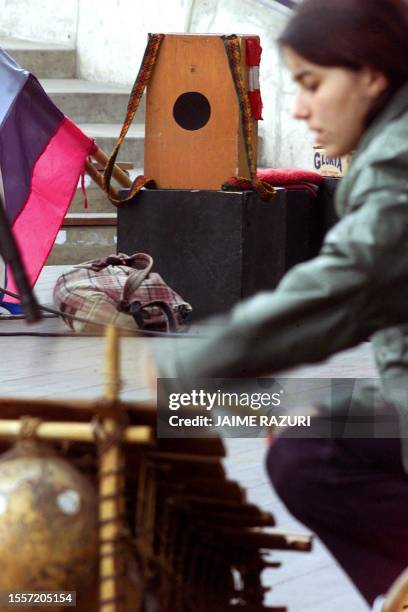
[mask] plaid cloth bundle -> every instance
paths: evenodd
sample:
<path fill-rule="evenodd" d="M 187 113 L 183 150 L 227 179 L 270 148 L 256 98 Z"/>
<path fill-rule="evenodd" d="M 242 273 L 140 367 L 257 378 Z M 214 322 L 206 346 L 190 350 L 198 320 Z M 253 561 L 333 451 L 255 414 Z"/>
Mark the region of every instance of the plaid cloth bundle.
<path fill-rule="evenodd" d="M 54 291 L 54 303 L 61 312 L 80 317 L 87 322 L 80 322 L 67 318 L 63 319 L 74 331 L 81 332 L 96 331 L 100 328 L 94 325 L 113 324 L 134 332 L 135 328 L 165 331 L 178 331 L 193 308 L 172 289 L 164 282 L 159 274 L 151 271 L 153 264 L 152 257 L 144 253 L 137 253 L 130 256 L 123 254 L 114 255 L 78 264 L 58 278 Z"/>

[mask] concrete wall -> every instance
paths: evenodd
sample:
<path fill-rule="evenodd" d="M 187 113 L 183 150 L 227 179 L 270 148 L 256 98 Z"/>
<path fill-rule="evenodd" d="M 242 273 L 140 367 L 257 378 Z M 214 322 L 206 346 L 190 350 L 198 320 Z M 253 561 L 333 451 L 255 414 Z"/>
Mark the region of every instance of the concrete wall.
<path fill-rule="evenodd" d="M 264 104 L 263 121 L 259 122 L 259 131 L 263 141 L 263 146 L 259 160 L 259 166 L 294 167 L 313 168 L 312 159 L 313 138 L 307 133 L 305 126 L 291 119 L 291 111 L 294 101 L 295 89 L 288 72 L 284 65 L 275 42 L 291 12 L 272 0 L 196 0 L 190 28 L 192 32 L 226 32 L 256 34 L 260 36 L 263 49 L 260 72 L 261 91 Z"/>
<path fill-rule="evenodd" d="M 149 0 L 30 0 L 0 0 L 0 33 L 24 38 L 75 45 L 78 53 L 77 67 L 79 76 L 87 79 L 111 82 L 131 87 L 138 70 L 145 46 L 148 32 L 170 32 L 251 33 L 260 35 L 263 48 L 261 67 L 261 88 L 264 101 L 264 121 L 259 125 L 263 143 L 262 154 L 258 165 L 268 166 L 312 168 L 312 140 L 304 126 L 292 120 L 290 114 L 294 99 L 294 87 L 279 55 L 275 41 L 291 12 L 272 0 Z"/>
<path fill-rule="evenodd" d="M 81 0 L 0 0 L 0 35 L 13 36 L 37 41 L 62 44 L 74 47 L 76 42 L 78 10 Z"/>
<path fill-rule="evenodd" d="M 189 13 L 193 0 L 151 0 L 147 2 L 143 0 L 80 0 L 77 41 L 78 57 L 78 69 L 81 76 L 85 78 L 107 81 L 130 86 L 135 79 L 146 44 L 148 32 L 184 32 L 188 27 Z"/>

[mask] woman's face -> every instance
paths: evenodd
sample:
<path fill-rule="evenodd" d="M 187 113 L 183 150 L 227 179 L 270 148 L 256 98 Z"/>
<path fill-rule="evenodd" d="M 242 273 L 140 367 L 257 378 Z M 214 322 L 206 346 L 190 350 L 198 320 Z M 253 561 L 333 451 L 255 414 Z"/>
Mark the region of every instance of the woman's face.
<path fill-rule="evenodd" d="M 364 130 L 365 119 L 376 98 L 383 92 L 387 85 L 385 77 L 367 67 L 359 70 L 353 70 L 335 67 L 325 67 L 309 62 L 287 46 L 284 50 L 287 63 L 294 79 L 299 86 L 293 114 L 296 119 L 302 119 L 306 121 L 309 127 L 316 135 L 315 143 L 324 146 L 329 157 L 334 157 L 346 154 L 356 148 Z"/>

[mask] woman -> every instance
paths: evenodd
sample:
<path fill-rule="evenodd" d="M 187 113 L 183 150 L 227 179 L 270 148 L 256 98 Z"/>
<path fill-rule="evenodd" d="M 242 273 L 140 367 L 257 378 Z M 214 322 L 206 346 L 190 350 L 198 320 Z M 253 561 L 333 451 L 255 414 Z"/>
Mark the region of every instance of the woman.
<path fill-rule="evenodd" d="M 385 409 L 390 415 L 399 414 L 393 439 L 311 439 L 295 440 L 280 436 L 270 447 L 267 463 L 271 481 L 291 512 L 321 537 L 369 602 L 386 589 L 408 563 L 408 260 L 408 27 L 407 4 L 402 0 L 305 0 L 294 15 L 280 39 L 286 61 L 299 88 L 293 116 L 306 122 L 331 157 L 355 151 L 354 161 L 336 193 L 336 206 L 341 219 L 326 237 L 319 256 L 290 270 L 274 292 L 263 293 L 238 305 L 221 324 L 221 328 L 197 348 L 178 353 L 172 360 L 157 360 L 161 377 L 175 378 L 181 387 L 193 377 L 251 377 L 322 359 L 371 337 L 381 378 L 380 389 Z M 353 409 L 370 411 L 367 389 L 353 398 Z"/>

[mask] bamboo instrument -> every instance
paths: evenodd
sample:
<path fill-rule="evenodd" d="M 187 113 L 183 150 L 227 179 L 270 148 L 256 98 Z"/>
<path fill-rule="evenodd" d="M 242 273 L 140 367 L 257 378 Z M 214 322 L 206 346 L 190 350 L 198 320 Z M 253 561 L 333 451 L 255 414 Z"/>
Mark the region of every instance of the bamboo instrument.
<path fill-rule="evenodd" d="M 99 507 L 100 529 L 100 612 L 119 612 L 123 609 L 121 599 L 123 592 L 122 578 L 118 575 L 123 572 L 123 561 L 119 554 L 119 539 L 123 534 L 124 530 L 123 503 L 123 477 L 122 473 L 124 457 L 121 451 L 120 437 L 121 431 L 120 414 L 103 419 L 102 426 L 108 444 L 102 444 L 100 456 L 99 475 L 100 479 L 99 490 L 100 503 Z M 117 400 L 120 386 L 119 371 L 119 332 L 114 326 L 109 325 L 106 332 L 106 346 L 105 401 L 113 403 Z"/>
<path fill-rule="evenodd" d="M 94 429 L 91 423 L 61 422 L 56 421 L 52 422 L 40 422 L 35 432 L 35 437 L 45 440 L 64 440 L 78 442 L 87 442 L 94 443 Z M 126 428 L 123 433 L 123 441 L 127 443 L 133 443 L 142 444 L 151 442 L 151 428 L 147 426 L 132 426 Z M 0 420 L 0 438 L 18 437 L 21 429 L 21 421 L 16 419 L 12 420 Z"/>
<path fill-rule="evenodd" d="M 0 411 L 2 419 L 16 419 L 25 414 L 39 417 L 47 421 L 90 421 L 95 414 L 99 414 L 100 410 L 100 400 L 76 400 L 52 399 L 12 398 L 0 398 Z M 156 406 L 150 401 L 126 402 L 118 400 L 115 404 L 118 410 L 129 412 L 140 415 L 144 415 L 149 422 L 155 423 L 156 415 Z"/>

